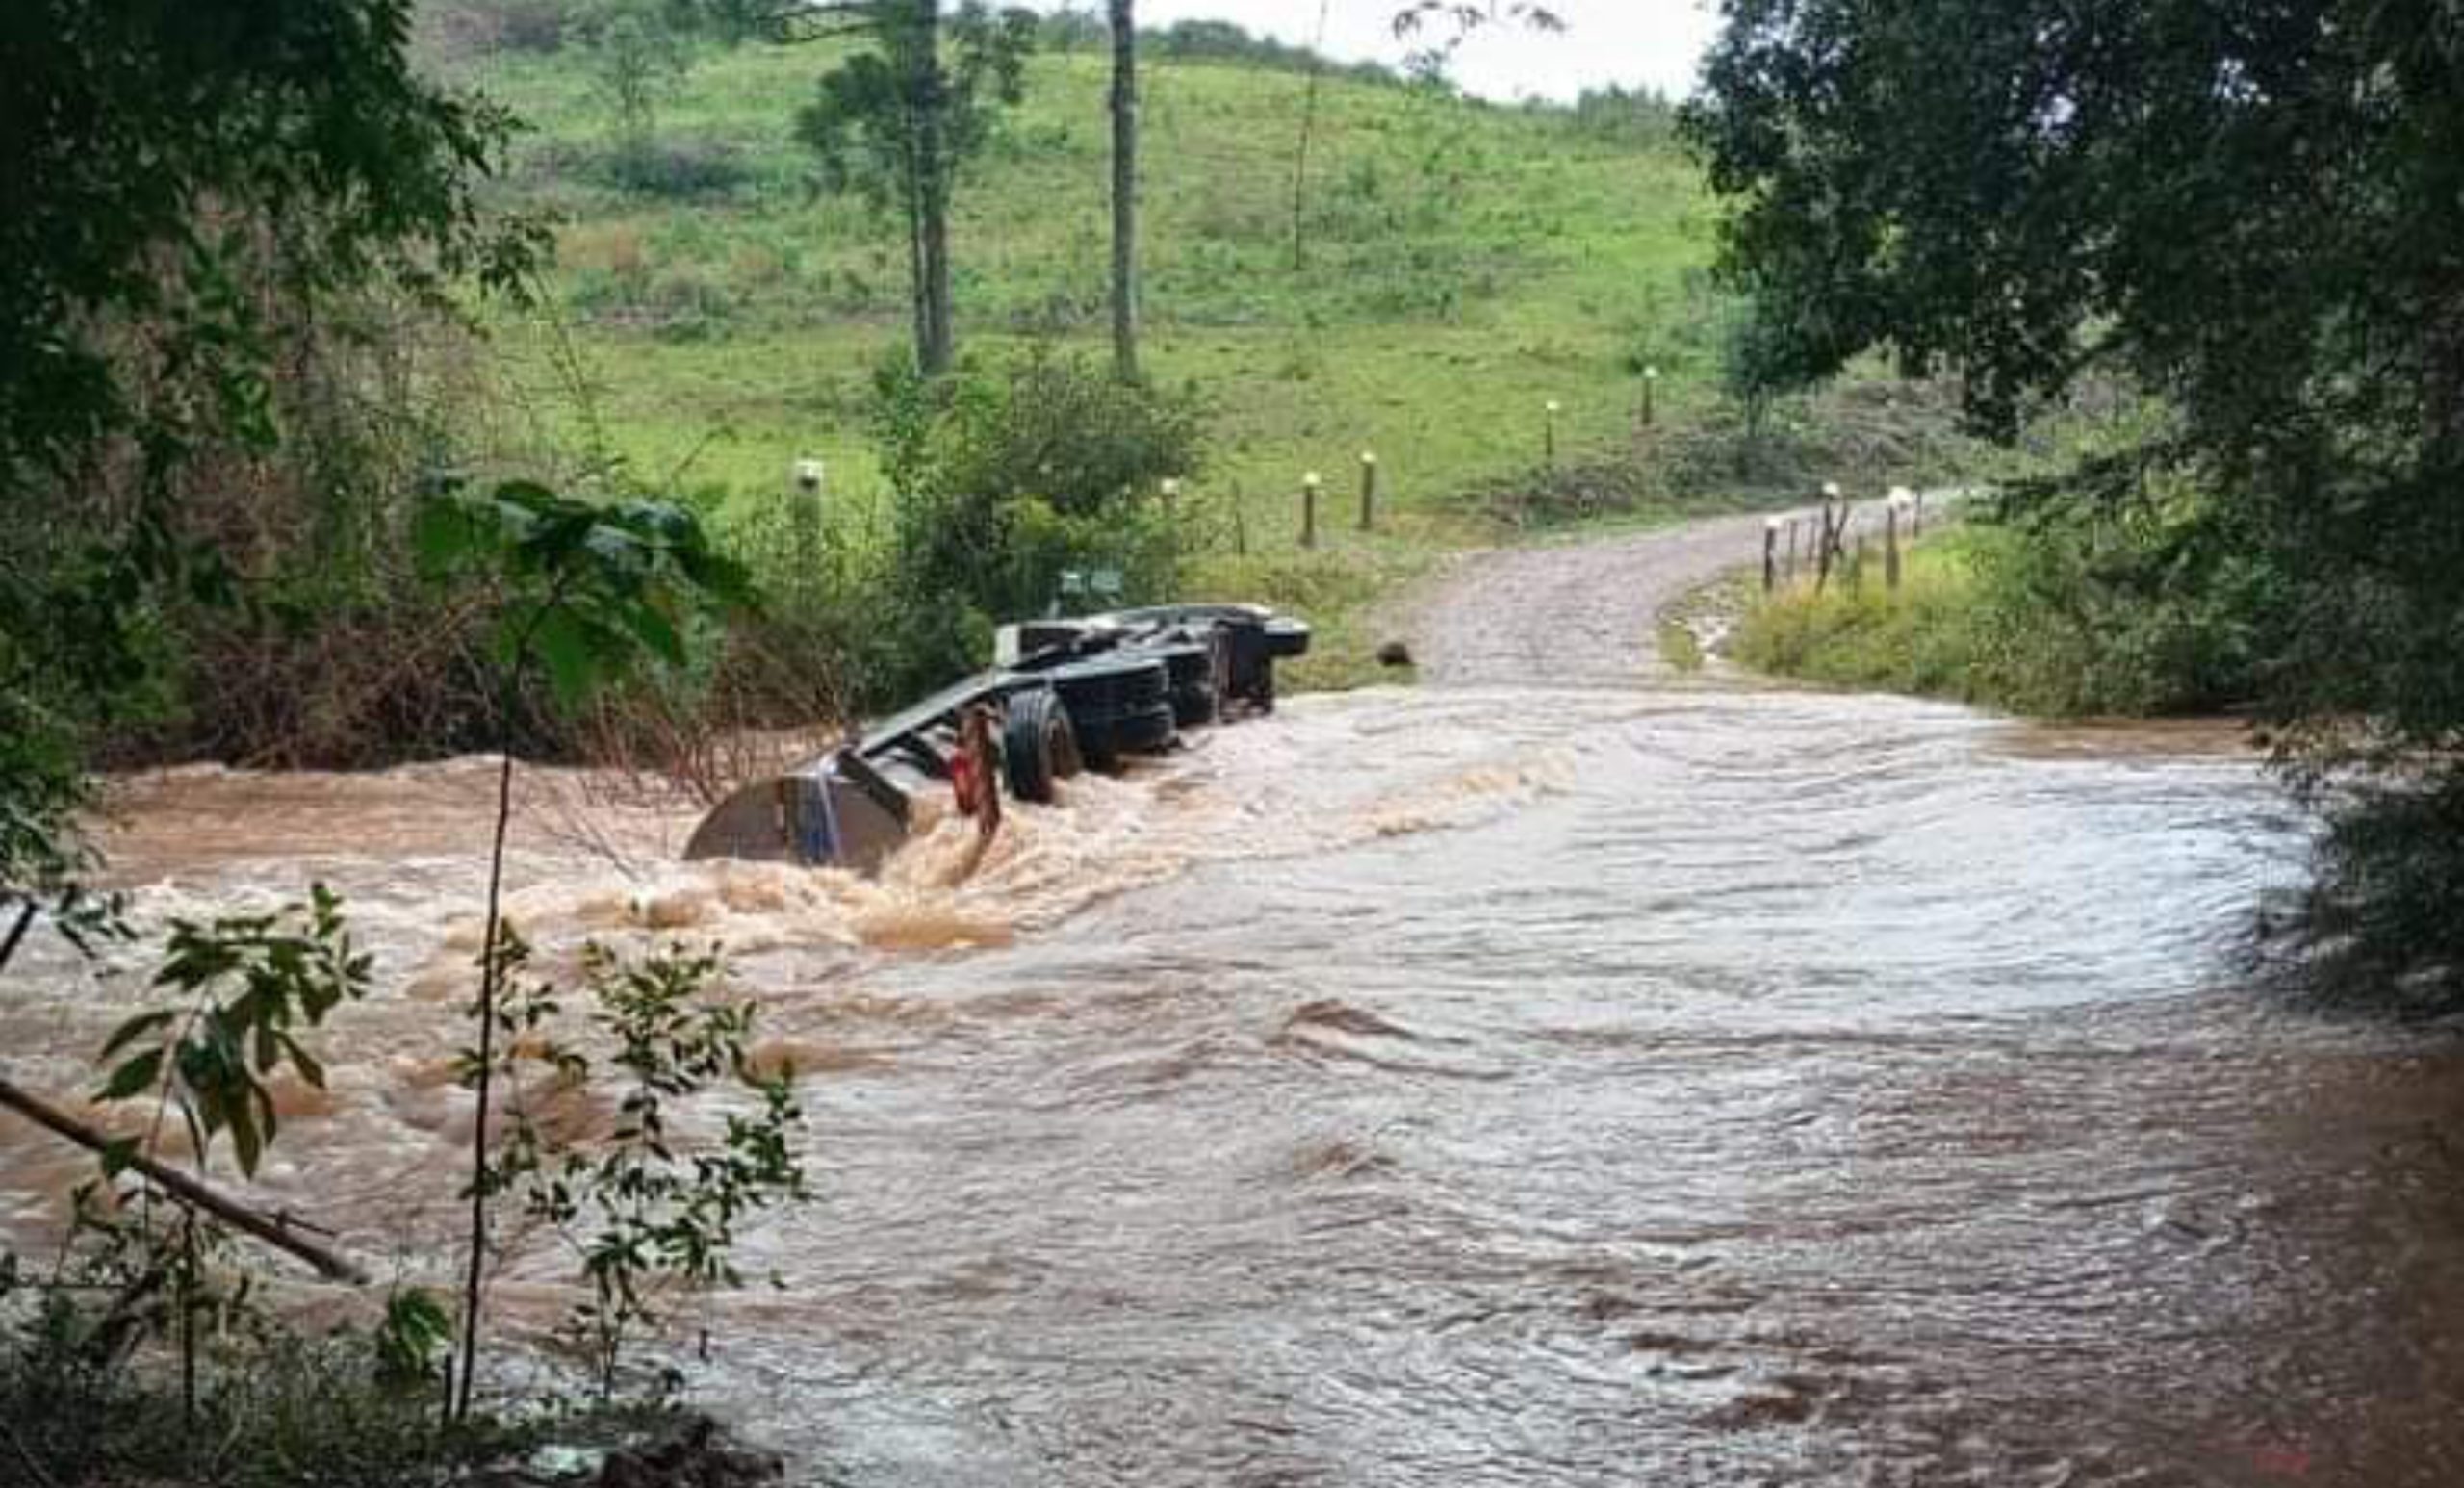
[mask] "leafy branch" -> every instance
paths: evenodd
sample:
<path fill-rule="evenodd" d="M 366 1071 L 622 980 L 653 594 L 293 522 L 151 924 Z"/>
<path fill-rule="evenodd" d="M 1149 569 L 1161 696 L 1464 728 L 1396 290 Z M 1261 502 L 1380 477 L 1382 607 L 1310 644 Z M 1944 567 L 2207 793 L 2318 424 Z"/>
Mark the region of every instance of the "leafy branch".
<path fill-rule="evenodd" d="M 481 577 L 497 585 L 504 600 L 493 641 L 505 677 L 500 720 L 509 736 L 531 668 L 544 672 L 557 705 L 571 710 L 649 660 L 676 667 L 686 662 L 685 626 L 694 613 L 751 604 L 751 586 L 742 567 L 715 551 L 693 514 L 669 503 L 630 499 L 596 505 L 520 479 L 481 492 L 442 491 L 421 509 L 415 534 L 424 568 L 436 577 Z M 477 1018 L 469 1238 L 462 1304 L 460 1369 L 451 1409 L 465 1417 L 471 1408 L 484 1281 L 490 1189 L 489 1137 L 500 990 L 508 968 L 502 909 L 503 872 L 511 815 L 514 757 L 508 746 L 500 758 L 484 916 Z"/>

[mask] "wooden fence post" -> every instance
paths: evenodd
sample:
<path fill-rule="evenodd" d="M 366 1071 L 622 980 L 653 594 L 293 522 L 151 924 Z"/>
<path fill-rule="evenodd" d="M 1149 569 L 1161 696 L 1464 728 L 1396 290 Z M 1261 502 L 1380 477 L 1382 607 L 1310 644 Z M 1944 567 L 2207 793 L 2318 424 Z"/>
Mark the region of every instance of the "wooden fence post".
<path fill-rule="evenodd" d="M 1374 451 L 1364 451 L 1361 456 L 1361 474 L 1360 501 L 1358 525 L 1362 532 L 1373 531 L 1380 465 Z"/>
<path fill-rule="evenodd" d="M 1545 403 L 1544 444 L 1545 464 L 1553 471 L 1557 462 L 1557 417 L 1562 408 L 1558 399 L 1551 398 Z"/>
<path fill-rule="evenodd" d="M 1778 587 L 1778 544 L 1782 519 L 1775 516 L 1766 519 L 1762 543 L 1762 588 L 1766 596 L 1773 594 Z"/>
<path fill-rule="evenodd" d="M 799 594 L 809 594 L 818 579 L 823 541 L 826 465 L 818 458 L 797 459 L 792 469 L 792 526 L 796 572 L 795 586 Z"/>
<path fill-rule="evenodd" d="M 1302 486 L 1302 518 L 1299 544 L 1302 549 L 1309 550 L 1316 548 L 1318 502 L 1322 482 L 1321 476 L 1313 470 L 1304 475 Z"/>
<path fill-rule="evenodd" d="M 1898 528 L 1899 507 L 1896 502 L 1886 505 L 1885 534 L 1885 573 L 1886 589 L 1897 591 L 1902 581 L 1902 569 Z"/>
<path fill-rule="evenodd" d="M 1816 557 L 1817 594 L 1826 591 L 1833 572 L 1835 557 L 1840 556 L 1839 547 L 1845 525 L 1844 520 L 1835 517 L 1835 502 L 1841 499 L 1840 487 L 1834 483 L 1827 483 L 1822 487 L 1821 530 Z"/>

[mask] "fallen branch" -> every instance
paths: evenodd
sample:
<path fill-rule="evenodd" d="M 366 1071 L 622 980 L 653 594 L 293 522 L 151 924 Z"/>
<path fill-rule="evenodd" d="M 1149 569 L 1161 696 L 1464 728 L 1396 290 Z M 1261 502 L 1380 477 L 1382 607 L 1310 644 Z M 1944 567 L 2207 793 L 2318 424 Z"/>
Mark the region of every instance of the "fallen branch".
<path fill-rule="evenodd" d="M 295 1233 L 292 1222 L 279 1216 L 266 1216 L 210 1189 L 197 1180 L 141 1155 L 120 1151 L 111 1138 L 0 1077 L 0 1105 L 99 1155 L 111 1156 L 160 1188 L 173 1200 L 215 1217 L 240 1232 L 298 1258 L 326 1279 L 365 1286 L 371 1278 L 361 1267 L 330 1249 Z"/>

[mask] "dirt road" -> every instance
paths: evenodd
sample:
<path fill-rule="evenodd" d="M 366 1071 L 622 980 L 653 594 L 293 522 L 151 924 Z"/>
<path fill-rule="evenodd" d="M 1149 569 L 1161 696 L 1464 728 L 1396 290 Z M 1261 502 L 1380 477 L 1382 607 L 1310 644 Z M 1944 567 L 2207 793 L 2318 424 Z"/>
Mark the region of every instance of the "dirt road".
<path fill-rule="evenodd" d="M 1598 542 L 1502 550 L 1467 559 L 1423 596 L 1408 618 L 1410 640 L 1424 681 L 1449 685 L 1485 685 L 1542 682 L 1553 685 L 1623 685 L 1666 671 L 1652 641 L 1655 620 L 1666 605 L 1725 570 L 1758 561 L 1765 517 L 1759 514 L 1708 521 Z"/>

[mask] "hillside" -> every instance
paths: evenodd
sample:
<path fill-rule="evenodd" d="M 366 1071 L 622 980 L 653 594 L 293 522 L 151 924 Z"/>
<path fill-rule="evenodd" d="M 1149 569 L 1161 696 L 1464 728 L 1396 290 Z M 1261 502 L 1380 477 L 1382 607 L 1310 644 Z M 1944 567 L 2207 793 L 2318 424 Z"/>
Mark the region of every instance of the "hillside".
<path fill-rule="evenodd" d="M 1629 356 L 1658 359 L 1677 400 L 1692 398 L 1708 359 L 1704 265 L 1710 235 L 1696 173 L 1670 147 L 1584 134 L 1563 114 L 1525 114 L 1344 77 L 1325 78 L 1310 174 L 1308 268 L 1291 266 L 1292 170 L 1308 80 L 1296 72 L 1162 59 L 1149 67 L 1146 116 L 1146 302 L 1152 372 L 1198 382 L 1220 409 L 1216 487 L 1284 491 L 1309 467 L 1347 471 L 1362 448 L 1377 449 L 1403 506 L 1538 459 L 1545 401 L 1560 399 L 1567 449 L 1624 440 L 1636 399 Z M 619 449 L 662 472 L 699 449 L 690 478 L 746 486 L 777 481 L 796 455 L 820 452 L 858 483 L 867 469 L 861 423 L 873 363 L 906 335 L 905 265 L 895 225 L 858 199 L 817 194 L 790 120 L 832 58 L 825 46 L 706 50 L 657 119 L 661 149 L 676 177 L 704 176 L 703 189 L 659 195 L 606 185 L 611 125 L 580 52 L 490 54 L 455 68 L 531 123 L 510 189 L 563 215 L 558 291 L 602 392 L 600 412 Z M 1036 59 L 1026 98 L 961 192 L 956 244 L 962 348 L 983 355 L 1035 334 L 1101 341 L 1106 264 L 1104 62 L 1091 53 Z"/>

